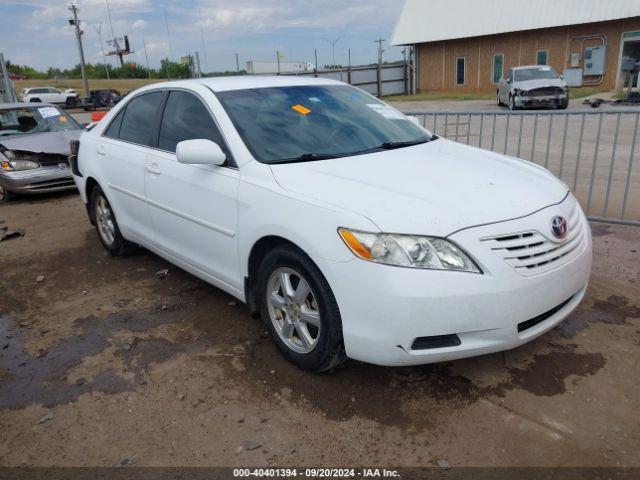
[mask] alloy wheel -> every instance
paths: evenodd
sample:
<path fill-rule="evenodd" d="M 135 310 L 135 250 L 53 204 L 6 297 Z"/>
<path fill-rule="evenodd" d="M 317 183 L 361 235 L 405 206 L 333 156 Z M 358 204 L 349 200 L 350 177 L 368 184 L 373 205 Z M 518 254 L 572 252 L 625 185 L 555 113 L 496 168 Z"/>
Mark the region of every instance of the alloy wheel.
<path fill-rule="evenodd" d="M 272 272 L 267 283 L 267 303 L 270 320 L 277 334 L 287 347 L 296 352 L 306 354 L 314 350 L 319 340 L 321 328 L 320 314 L 317 299 L 306 279 L 297 271 L 289 267 L 279 267 Z"/>
<path fill-rule="evenodd" d="M 107 245 L 112 245 L 115 239 L 115 224 L 113 220 L 113 216 L 111 210 L 105 197 L 99 196 L 96 200 L 95 215 L 96 223 L 100 236 Z"/>

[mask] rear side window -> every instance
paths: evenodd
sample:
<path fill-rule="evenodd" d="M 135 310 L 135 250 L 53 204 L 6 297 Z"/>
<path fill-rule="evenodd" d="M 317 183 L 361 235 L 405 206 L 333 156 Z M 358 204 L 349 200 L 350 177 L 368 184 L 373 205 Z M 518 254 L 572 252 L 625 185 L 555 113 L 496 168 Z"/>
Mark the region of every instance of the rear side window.
<path fill-rule="evenodd" d="M 153 131 L 155 124 L 157 111 L 163 97 L 163 92 L 158 91 L 138 96 L 131 100 L 126 106 L 120 128 L 119 139 L 141 145 L 152 146 Z"/>
<path fill-rule="evenodd" d="M 106 130 L 104 135 L 111 138 L 118 138 L 120 128 L 124 114 L 125 109 L 122 109 L 116 116 L 112 121 Z"/>
<path fill-rule="evenodd" d="M 228 156 L 222 137 L 207 108 L 197 97 L 189 93 L 180 91 L 172 91 L 169 96 L 164 111 L 160 129 L 158 148 L 175 153 L 177 144 L 182 141 L 193 139 L 207 139 L 217 143 Z"/>

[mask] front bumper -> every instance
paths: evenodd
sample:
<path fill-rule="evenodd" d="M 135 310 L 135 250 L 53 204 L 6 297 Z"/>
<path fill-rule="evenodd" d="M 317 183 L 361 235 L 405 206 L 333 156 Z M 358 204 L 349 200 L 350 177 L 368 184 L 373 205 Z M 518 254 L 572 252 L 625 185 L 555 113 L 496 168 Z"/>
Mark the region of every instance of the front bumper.
<path fill-rule="evenodd" d="M 568 100 L 567 94 L 557 94 L 559 95 L 537 96 L 531 96 L 521 95 L 515 97 L 515 103 L 517 107 L 524 108 L 546 107 L 553 106 L 559 106 Z"/>
<path fill-rule="evenodd" d="M 10 172 L 4 171 L 0 171 L 0 185 L 9 191 L 21 194 L 31 194 L 76 189 L 69 167 L 65 165 L 55 165 L 53 166 L 42 166 L 36 169 Z"/>
<path fill-rule="evenodd" d="M 332 287 L 342 316 L 344 341 L 347 355 L 351 358 L 375 364 L 394 366 L 441 362 L 514 348 L 548 331 L 568 316 L 584 297 L 590 275 L 592 254 L 591 236 L 587 221 L 579 207 L 577 216 L 583 228 L 583 236 L 569 260 L 561 261 L 555 266 L 541 267 L 541 273 L 523 275 L 488 247 L 483 240 L 493 235 L 534 230 L 547 233 L 550 219 L 557 214 L 569 218 L 573 197 L 569 196 L 562 204 L 550 207 L 524 218 L 465 230 L 448 237 L 470 253 L 482 268 L 484 275 L 447 271 L 412 269 L 380 265 L 354 258 L 348 262 L 319 261 L 320 267 Z M 417 338 L 457 335 L 460 344 L 427 349 L 412 348 Z"/>

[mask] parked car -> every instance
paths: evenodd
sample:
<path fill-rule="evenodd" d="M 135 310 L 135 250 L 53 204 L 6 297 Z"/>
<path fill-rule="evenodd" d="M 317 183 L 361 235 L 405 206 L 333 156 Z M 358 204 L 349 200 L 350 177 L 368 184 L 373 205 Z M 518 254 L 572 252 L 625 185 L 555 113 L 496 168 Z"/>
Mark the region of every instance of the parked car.
<path fill-rule="evenodd" d="M 123 98 L 118 90 L 112 89 L 103 89 L 99 90 L 91 90 L 89 97 L 82 100 L 82 106 L 85 111 L 94 110 L 101 108 L 111 108 Z"/>
<path fill-rule="evenodd" d="M 114 255 L 124 254 L 137 243 L 248 304 L 250 311 L 261 316 L 274 341 L 285 357 L 301 368 L 317 372 L 333 369 L 349 358 L 381 365 L 409 365 L 452 360 L 516 347 L 548 331 L 569 315 L 584 297 L 590 275 L 592 243 L 589 226 L 578 203 L 565 184 L 543 168 L 532 163 L 452 142 L 428 132 L 388 105 L 358 89 L 329 79 L 245 76 L 168 82 L 140 88 L 115 107 L 91 130 L 81 135 L 77 156 L 70 157 L 75 181 L 103 246 Z"/>
<path fill-rule="evenodd" d="M 70 141 L 79 139 L 82 128 L 76 121 L 56 106 L 49 104 L 16 103 L 12 104 L 0 104 L 0 201 L 9 202 L 16 193 L 29 194 L 75 189 L 75 184 L 71 176 L 68 163 L 68 157 L 70 153 Z"/>
<path fill-rule="evenodd" d="M 71 89 L 63 91 L 53 87 L 36 87 L 34 88 L 24 88 L 21 92 L 21 100 L 24 102 L 37 102 L 57 104 L 63 104 L 70 107 L 78 106 L 79 100 L 78 93 Z"/>
<path fill-rule="evenodd" d="M 561 109 L 567 109 L 569 102 L 569 89 L 566 82 L 552 67 L 542 65 L 516 67 L 508 70 L 505 75 L 498 83 L 497 96 L 497 102 L 499 106 L 506 105 L 512 110 L 526 108 L 555 107 Z"/>

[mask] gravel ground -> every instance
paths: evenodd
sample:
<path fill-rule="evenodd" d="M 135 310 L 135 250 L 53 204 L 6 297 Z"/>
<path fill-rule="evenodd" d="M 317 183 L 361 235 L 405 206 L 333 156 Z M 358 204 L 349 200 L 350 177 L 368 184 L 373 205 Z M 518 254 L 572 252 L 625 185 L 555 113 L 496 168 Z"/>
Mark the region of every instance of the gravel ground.
<path fill-rule="evenodd" d="M 349 465 L 450 466 L 601 466 L 640 465 L 640 418 L 637 413 L 640 390 L 637 380 L 640 356 L 640 228 L 594 224 L 595 262 L 589 294 L 579 310 L 547 335 L 513 351 L 449 363 L 412 368 L 383 368 L 353 362 L 333 374 L 317 376 L 301 372 L 282 359 L 257 320 L 250 318 L 243 304 L 144 250 L 125 258 L 112 258 L 103 251 L 76 193 L 24 199 L 0 207 L 0 217 L 9 227 L 26 229 L 26 235 L 0 244 L 0 423 L 0 466 L 107 466 L 123 464 L 158 466 L 245 466 L 249 465 L 342 466 Z M 168 268 L 166 278 L 155 273 Z"/>

